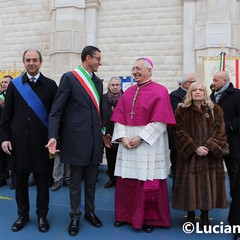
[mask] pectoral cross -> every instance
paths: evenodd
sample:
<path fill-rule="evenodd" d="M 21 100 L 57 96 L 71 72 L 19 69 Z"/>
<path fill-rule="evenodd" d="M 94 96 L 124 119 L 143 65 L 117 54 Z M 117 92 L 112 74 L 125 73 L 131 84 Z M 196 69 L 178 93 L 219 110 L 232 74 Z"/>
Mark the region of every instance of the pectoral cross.
<path fill-rule="evenodd" d="M 134 113 L 135 115 L 134 110 L 135 102 L 136 102 L 139 90 L 143 87 L 147 85 L 153 81 L 150 80 L 148 81 L 144 84 L 140 85 L 142 86 L 137 86 L 135 94 L 133 100 L 132 105 L 131 112 L 129 113 L 131 117 L 132 120 L 133 118 Z"/>
<path fill-rule="evenodd" d="M 131 119 L 132 119 L 134 114 L 135 114 L 133 111 L 133 109 L 130 113 Z"/>

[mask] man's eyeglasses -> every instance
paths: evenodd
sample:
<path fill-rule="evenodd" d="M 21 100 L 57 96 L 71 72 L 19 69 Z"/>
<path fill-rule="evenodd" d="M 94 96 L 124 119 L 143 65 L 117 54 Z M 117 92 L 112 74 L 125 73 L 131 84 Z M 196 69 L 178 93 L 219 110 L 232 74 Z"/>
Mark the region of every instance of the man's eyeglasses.
<path fill-rule="evenodd" d="M 101 62 L 101 57 L 91 56 L 91 58 L 94 58 L 98 60 L 98 62 Z"/>
<path fill-rule="evenodd" d="M 195 81 L 186 81 L 186 82 L 191 84 L 192 83 L 197 82 Z"/>

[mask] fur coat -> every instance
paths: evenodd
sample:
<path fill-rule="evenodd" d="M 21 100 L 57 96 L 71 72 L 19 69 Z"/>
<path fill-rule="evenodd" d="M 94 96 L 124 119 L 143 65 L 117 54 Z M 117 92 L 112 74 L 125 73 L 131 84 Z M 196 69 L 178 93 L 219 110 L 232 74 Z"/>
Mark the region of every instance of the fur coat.
<path fill-rule="evenodd" d="M 222 110 L 218 105 L 214 105 L 214 109 L 213 111 L 206 106 L 199 108 L 193 104 L 187 108 L 179 107 L 176 111 L 175 139 L 178 155 L 176 166 L 176 177 L 173 192 L 172 208 L 173 208 L 191 211 L 198 209 L 205 210 L 209 210 L 213 208 L 226 208 L 226 203 L 225 176 L 223 161 L 223 148 L 228 140 L 225 131 L 224 119 Z M 207 155 L 203 157 L 197 155 L 195 151 L 200 146 L 206 146 L 209 150 Z"/>

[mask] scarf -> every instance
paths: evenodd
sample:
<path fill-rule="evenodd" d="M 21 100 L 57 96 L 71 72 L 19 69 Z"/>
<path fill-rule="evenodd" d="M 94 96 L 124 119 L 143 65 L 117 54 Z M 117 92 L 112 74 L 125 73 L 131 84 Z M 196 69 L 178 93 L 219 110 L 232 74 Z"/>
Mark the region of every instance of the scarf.
<path fill-rule="evenodd" d="M 218 103 L 219 100 L 223 92 L 229 87 L 230 83 L 231 82 L 227 82 L 219 91 L 214 92 L 214 95 L 216 103 Z"/>
<path fill-rule="evenodd" d="M 112 93 L 109 91 L 107 93 L 107 99 L 110 104 L 114 107 L 116 106 L 119 99 L 122 95 L 122 91 L 120 91 L 120 92 L 116 94 Z"/>

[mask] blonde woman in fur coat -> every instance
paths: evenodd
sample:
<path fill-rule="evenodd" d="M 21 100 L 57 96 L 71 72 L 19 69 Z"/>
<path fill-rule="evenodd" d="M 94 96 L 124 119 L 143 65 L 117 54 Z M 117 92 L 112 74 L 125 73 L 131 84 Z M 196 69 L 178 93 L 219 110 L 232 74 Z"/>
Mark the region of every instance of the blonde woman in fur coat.
<path fill-rule="evenodd" d="M 225 178 L 223 160 L 224 153 L 223 148 L 227 142 L 227 137 L 225 132 L 225 128 L 222 109 L 217 105 L 211 102 L 207 92 L 206 88 L 202 82 L 196 82 L 191 84 L 186 95 L 184 102 L 179 105 L 176 111 L 176 115 L 175 139 L 178 152 L 176 171 L 176 178 L 173 193 L 172 207 L 176 209 L 188 211 L 187 222 L 195 223 L 195 210 L 200 209 L 201 213 L 200 217 L 202 225 L 210 226 L 208 211 L 214 208 L 226 208 L 226 201 Z"/>

